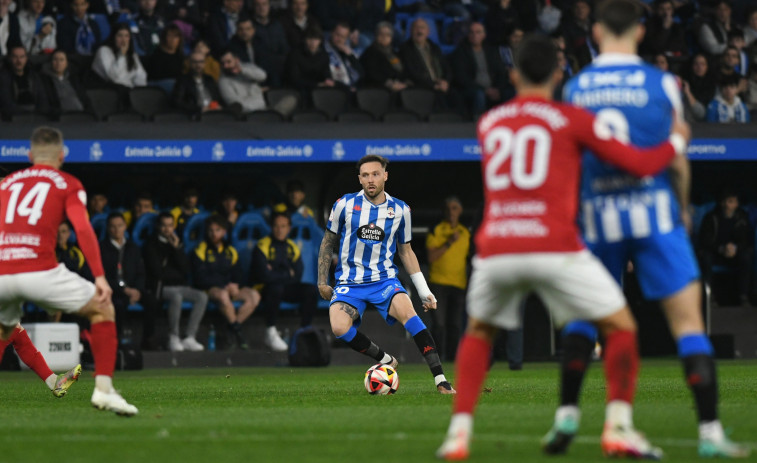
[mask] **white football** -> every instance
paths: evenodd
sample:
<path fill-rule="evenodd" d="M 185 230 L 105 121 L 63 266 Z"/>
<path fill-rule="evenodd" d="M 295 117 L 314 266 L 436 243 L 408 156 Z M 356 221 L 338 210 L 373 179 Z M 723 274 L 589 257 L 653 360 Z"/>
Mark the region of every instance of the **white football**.
<path fill-rule="evenodd" d="M 368 392 L 373 395 L 383 395 L 392 394 L 397 391 L 399 384 L 399 378 L 395 369 L 388 365 L 381 364 L 377 364 L 370 367 L 366 372 L 364 382 L 365 387 Z"/>

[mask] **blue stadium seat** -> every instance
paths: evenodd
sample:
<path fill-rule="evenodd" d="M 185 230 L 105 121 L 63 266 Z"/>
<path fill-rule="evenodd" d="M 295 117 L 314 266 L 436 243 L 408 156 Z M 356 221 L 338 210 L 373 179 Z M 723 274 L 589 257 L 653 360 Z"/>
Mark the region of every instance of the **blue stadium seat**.
<path fill-rule="evenodd" d="M 137 220 L 131 233 L 132 239 L 141 249 L 145 242 L 154 232 L 158 213 L 148 212 L 141 215 Z"/>
<path fill-rule="evenodd" d="M 102 213 L 96 215 L 92 217 L 90 221 L 93 228 L 96 236 L 98 240 L 104 239 L 106 235 L 106 229 L 108 213 Z"/>
<path fill-rule="evenodd" d="M 242 281 L 247 283 L 249 276 L 250 268 L 251 264 L 252 252 L 258 240 L 270 234 L 270 228 L 264 217 L 260 214 L 256 212 L 247 212 L 240 215 L 232 231 L 230 239 L 231 244 L 237 251 L 239 255 L 239 261 L 242 272 Z"/>
<path fill-rule="evenodd" d="M 96 23 L 100 30 L 102 39 L 105 40 L 110 36 L 111 29 L 109 21 L 107 16 L 103 14 L 91 14 L 90 18 Z"/>
<path fill-rule="evenodd" d="M 185 252 L 190 253 L 197 247 L 204 238 L 205 230 L 205 220 L 209 217 L 210 213 L 206 212 L 201 212 L 190 217 L 185 226 L 182 238 L 185 248 Z"/>
<path fill-rule="evenodd" d="M 323 238 L 324 232 L 316 223 L 312 217 L 305 217 L 300 214 L 296 213 L 292 215 L 292 230 L 290 234 L 290 238 L 295 241 L 300 249 L 304 268 L 301 282 L 313 284 L 317 284 L 317 260 L 320 244 Z"/>
<path fill-rule="evenodd" d="M 701 227 L 704 216 L 709 212 L 715 208 L 715 202 L 708 202 L 700 205 L 694 205 L 694 212 L 692 216 L 692 235 L 694 242 L 696 237 L 697 237 Z"/>

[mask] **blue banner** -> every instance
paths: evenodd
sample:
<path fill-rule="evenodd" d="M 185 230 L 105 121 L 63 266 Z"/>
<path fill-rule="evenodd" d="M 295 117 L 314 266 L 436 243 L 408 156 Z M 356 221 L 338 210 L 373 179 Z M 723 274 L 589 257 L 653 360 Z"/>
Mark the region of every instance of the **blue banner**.
<path fill-rule="evenodd" d="M 322 140 L 68 140 L 65 147 L 66 161 L 74 163 L 128 163 L 185 162 L 202 163 L 231 162 L 353 162 L 368 154 L 377 154 L 395 161 L 477 161 L 480 154 L 480 149 L 475 139 L 368 139 Z M 697 139 L 689 147 L 690 160 L 757 160 L 757 139 Z M 0 140 L 0 162 L 28 162 L 29 143 L 25 140 Z"/>

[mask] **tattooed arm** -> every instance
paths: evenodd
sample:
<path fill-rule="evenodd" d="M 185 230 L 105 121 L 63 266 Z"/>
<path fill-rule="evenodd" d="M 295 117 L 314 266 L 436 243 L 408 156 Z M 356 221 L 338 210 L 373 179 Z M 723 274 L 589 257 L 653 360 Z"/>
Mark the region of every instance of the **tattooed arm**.
<path fill-rule="evenodd" d="M 322 298 L 326 300 L 330 300 L 333 293 L 333 288 L 328 285 L 329 275 L 329 271 L 332 259 L 333 250 L 338 240 L 338 236 L 329 230 L 326 230 L 320 248 L 318 258 L 318 281 L 317 283 L 319 292 Z"/>

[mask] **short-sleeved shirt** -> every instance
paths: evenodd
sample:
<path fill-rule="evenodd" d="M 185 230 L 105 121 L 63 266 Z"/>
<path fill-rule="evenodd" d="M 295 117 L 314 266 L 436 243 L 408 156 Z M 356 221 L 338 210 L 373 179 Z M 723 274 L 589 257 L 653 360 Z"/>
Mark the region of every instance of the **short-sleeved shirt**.
<path fill-rule="evenodd" d="M 467 285 L 467 258 L 470 247 L 470 233 L 466 227 L 459 223 L 454 229 L 448 221 L 441 221 L 427 237 L 426 244 L 427 248 L 438 248 L 444 245 L 455 232 L 459 232 L 459 239 L 453 243 L 438 259 L 430 264 L 429 277 L 429 283 L 456 287 L 464 290 Z"/>
<path fill-rule="evenodd" d="M 366 198 L 363 191 L 342 196 L 333 206 L 327 225 L 327 229 L 338 235 L 340 240 L 339 259 L 335 274 L 338 284 L 358 284 L 369 283 L 396 277 L 399 271 L 393 261 L 397 248 L 397 244 L 405 244 L 410 242 L 412 237 L 411 228 L 410 208 L 406 203 L 386 193 L 386 200 L 381 204 L 375 205 Z"/>

